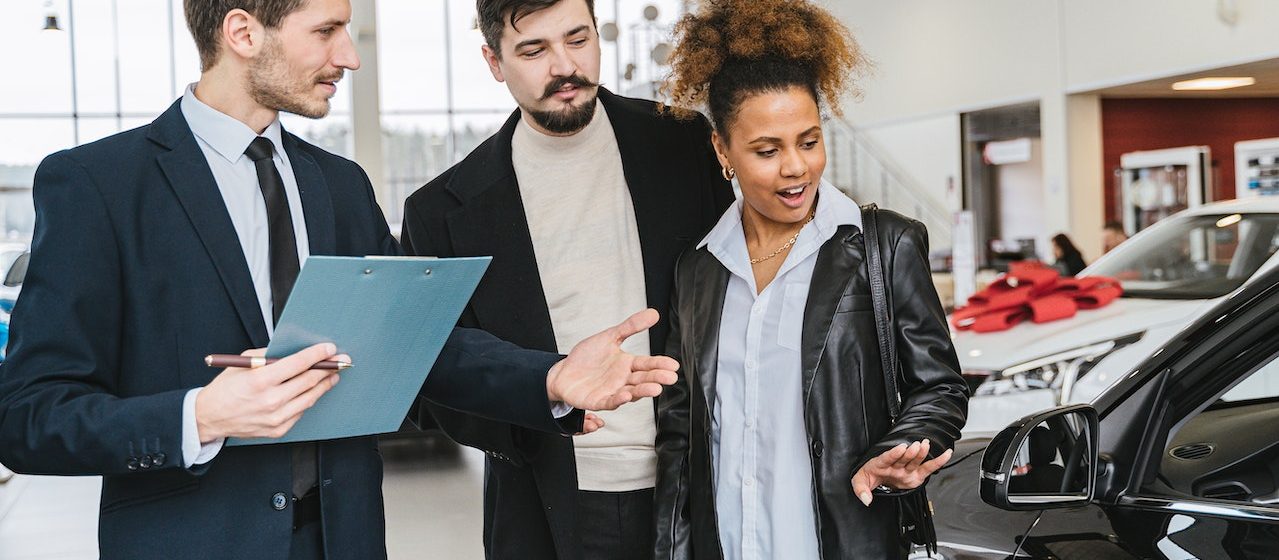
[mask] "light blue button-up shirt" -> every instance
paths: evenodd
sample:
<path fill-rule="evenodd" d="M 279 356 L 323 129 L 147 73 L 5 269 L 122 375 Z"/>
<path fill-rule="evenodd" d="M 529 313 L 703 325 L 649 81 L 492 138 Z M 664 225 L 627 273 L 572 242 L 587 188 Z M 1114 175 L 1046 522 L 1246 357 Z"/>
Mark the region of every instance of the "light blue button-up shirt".
<path fill-rule="evenodd" d="M 712 435 L 712 450 L 719 534 L 726 560 L 766 560 L 776 558 L 819 558 L 819 545 L 814 506 L 813 479 L 804 414 L 800 348 L 804 311 L 819 249 L 843 225 L 863 226 L 859 206 L 836 188 L 823 180 L 813 221 L 804 226 L 774 280 L 761 292 L 757 292 L 742 225 L 742 199 L 732 205 L 698 247 L 704 246 L 731 272 L 721 318 Z"/>
<path fill-rule="evenodd" d="M 258 135 L 244 123 L 211 107 L 198 99 L 194 93 L 195 83 L 187 87 L 180 104 L 181 111 L 207 161 L 236 233 L 251 276 L 268 335 L 273 332 L 273 318 L 270 273 L 269 225 L 264 197 L 260 189 L 255 164 L 244 152 Z M 300 265 L 309 255 L 309 243 L 299 188 L 291 165 L 282 143 L 282 128 L 277 117 L 260 135 L 270 140 L 274 148 L 273 161 L 282 179 L 292 219 Z M 195 399 L 200 389 L 192 389 L 184 398 L 182 460 L 187 467 L 210 461 L 221 450 L 224 439 L 201 446 L 195 418 Z"/>

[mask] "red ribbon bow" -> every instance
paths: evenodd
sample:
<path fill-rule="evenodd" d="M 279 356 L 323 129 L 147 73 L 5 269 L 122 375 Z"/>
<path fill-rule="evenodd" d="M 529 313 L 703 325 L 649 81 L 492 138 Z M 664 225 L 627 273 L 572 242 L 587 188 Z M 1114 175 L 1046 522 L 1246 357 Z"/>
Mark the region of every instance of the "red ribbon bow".
<path fill-rule="evenodd" d="M 1109 304 L 1122 294 L 1122 287 L 1116 279 L 1103 277 L 1062 278 L 1057 271 L 1036 262 L 1013 263 L 1008 274 L 1002 276 L 985 289 L 970 297 L 967 305 L 956 310 L 952 316 L 952 324 L 959 330 L 970 330 L 981 333 L 1007 330 L 1028 319 L 1035 323 L 1043 323 L 1072 317 L 1080 310 L 1096 309 Z"/>

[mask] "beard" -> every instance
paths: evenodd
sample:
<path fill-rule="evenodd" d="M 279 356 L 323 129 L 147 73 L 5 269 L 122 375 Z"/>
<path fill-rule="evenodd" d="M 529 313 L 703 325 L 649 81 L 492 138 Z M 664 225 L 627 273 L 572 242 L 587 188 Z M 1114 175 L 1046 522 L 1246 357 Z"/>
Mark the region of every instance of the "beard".
<path fill-rule="evenodd" d="M 328 115 L 330 108 L 329 98 L 325 97 L 317 98 L 314 93 L 315 86 L 320 82 L 335 82 L 341 79 L 343 72 L 339 71 L 336 75 L 302 79 L 294 77 L 295 72 L 285 59 L 282 45 L 277 38 L 269 36 L 260 56 L 253 60 L 250 66 L 248 78 L 249 92 L 253 99 L 262 106 L 275 110 L 296 114 L 307 118 L 318 119 Z"/>
<path fill-rule="evenodd" d="M 553 134 L 573 134 L 585 128 L 593 119 L 595 112 L 599 84 L 579 75 L 575 74 L 554 80 L 546 86 L 541 102 L 549 99 L 561 88 L 566 85 L 573 85 L 591 93 L 580 104 L 568 106 L 562 109 L 552 110 L 544 110 L 528 109 L 529 114 L 537 124 Z"/>
<path fill-rule="evenodd" d="M 563 109 L 546 111 L 530 110 L 529 114 L 539 125 L 554 134 L 570 134 L 578 132 L 587 126 L 593 119 L 595 113 L 597 95 L 593 95 L 579 105 L 571 106 Z"/>

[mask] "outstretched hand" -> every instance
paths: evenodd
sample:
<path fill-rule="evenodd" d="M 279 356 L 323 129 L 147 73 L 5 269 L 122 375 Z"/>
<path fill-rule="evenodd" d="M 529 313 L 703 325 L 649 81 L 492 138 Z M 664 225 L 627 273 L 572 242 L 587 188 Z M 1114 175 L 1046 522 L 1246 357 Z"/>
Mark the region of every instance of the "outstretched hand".
<path fill-rule="evenodd" d="M 547 392 L 549 400 L 585 410 L 612 410 L 641 398 L 658 396 L 663 386 L 675 383 L 678 362 L 666 356 L 637 356 L 622 351 L 621 344 L 629 337 L 653 326 L 658 321 L 658 313 L 652 309 L 647 309 L 633 315 L 622 323 L 577 343 L 567 357 L 554 365 L 547 376 Z"/>
<path fill-rule="evenodd" d="M 930 444 L 928 438 L 908 444 L 903 443 L 870 460 L 857 471 L 851 480 L 854 492 L 865 505 L 869 506 L 872 500 L 872 489 L 882 485 L 899 490 L 907 490 L 919 487 L 932 474 L 941 468 L 952 456 L 954 450 L 947 450 L 933 460 L 927 460 Z"/>

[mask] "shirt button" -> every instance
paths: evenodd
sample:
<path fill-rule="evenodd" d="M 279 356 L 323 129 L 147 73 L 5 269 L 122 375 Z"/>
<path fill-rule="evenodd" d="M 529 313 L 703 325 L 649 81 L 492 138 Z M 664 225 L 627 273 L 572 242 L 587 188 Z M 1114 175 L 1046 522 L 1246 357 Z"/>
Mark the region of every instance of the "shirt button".
<path fill-rule="evenodd" d="M 753 420 L 748 418 L 745 422 L 745 426 L 748 428 L 752 428 L 754 423 Z"/>
<path fill-rule="evenodd" d="M 748 487 L 753 485 L 753 479 L 751 478 L 746 478 L 744 482 L 745 486 L 749 486 Z"/>
<path fill-rule="evenodd" d="M 752 314 L 757 315 L 758 315 L 762 312 L 763 308 L 757 305 L 752 307 Z"/>
<path fill-rule="evenodd" d="M 286 496 L 283 492 L 277 492 L 272 497 L 272 507 L 277 511 L 282 511 L 288 507 L 288 500 Z"/>
<path fill-rule="evenodd" d="M 824 446 L 821 440 L 814 440 L 811 445 L 812 449 L 813 455 L 818 458 L 822 457 L 824 450 Z"/>

